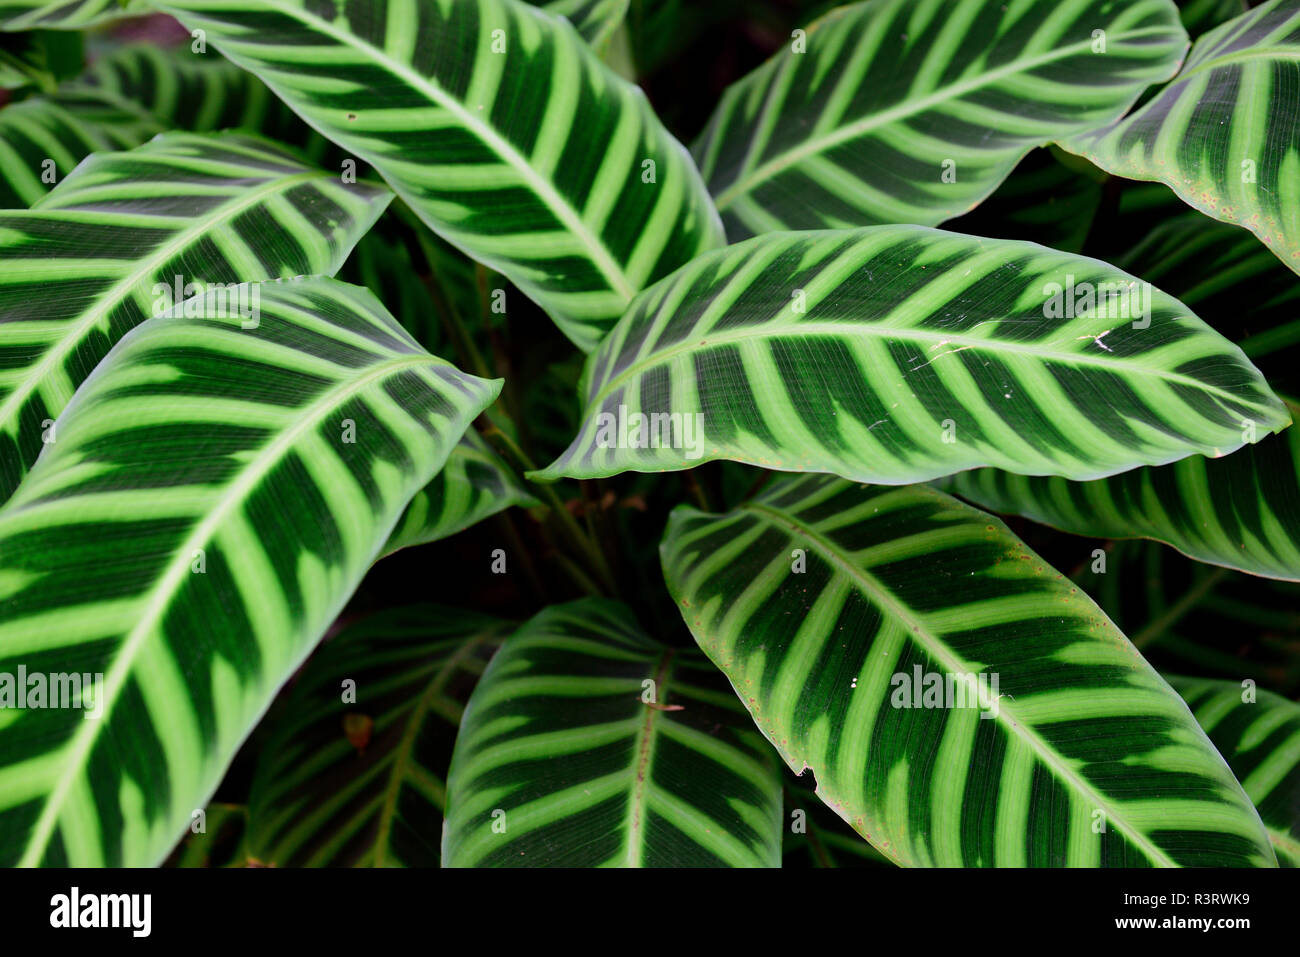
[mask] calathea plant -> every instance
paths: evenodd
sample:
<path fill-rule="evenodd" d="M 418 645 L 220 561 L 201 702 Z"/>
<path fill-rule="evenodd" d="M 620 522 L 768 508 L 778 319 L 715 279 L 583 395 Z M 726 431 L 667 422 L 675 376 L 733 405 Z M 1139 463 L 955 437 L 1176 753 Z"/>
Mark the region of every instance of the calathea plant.
<path fill-rule="evenodd" d="M 0 9 L 13 60 L 0 126 L 0 610 L 0 861 L 10 865 L 573 865 L 1270 866 L 1300 862 L 1300 661 L 1292 618 L 1300 569 L 1300 453 L 1292 424 L 1300 253 L 1300 2 L 1172 4 L 1171 0 L 873 0 L 847 5 L 584 0 L 7 0 Z M 51 79 L 41 54 L 84 34 L 77 67 Z"/>

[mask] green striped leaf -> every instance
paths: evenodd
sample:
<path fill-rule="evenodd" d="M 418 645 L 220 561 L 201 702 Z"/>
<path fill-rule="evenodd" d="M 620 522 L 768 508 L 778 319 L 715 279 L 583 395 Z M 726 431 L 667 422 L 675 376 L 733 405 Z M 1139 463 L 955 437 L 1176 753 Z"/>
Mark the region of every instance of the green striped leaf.
<path fill-rule="evenodd" d="M 198 132 L 232 129 L 261 133 L 281 144 L 290 144 L 315 161 L 321 161 L 334 147 L 307 127 L 258 80 L 215 53 L 196 55 L 186 47 L 169 51 L 150 45 L 129 45 L 101 57 L 82 75 L 49 96 L 34 97 L 0 109 L 0 203 L 5 208 L 28 208 L 60 182 L 91 152 L 137 147 L 158 133 L 174 129 Z"/>
<path fill-rule="evenodd" d="M 311 169 L 270 143 L 239 135 L 201 136 L 173 132 L 130 152 L 97 154 L 29 211 L 0 213 L 0 499 L 10 494 L 48 440 L 50 427 L 77 388 L 114 343 L 139 322 L 186 296 L 183 287 L 315 273 L 332 274 L 392 197 L 386 190 L 367 184 L 343 184 L 337 175 Z"/>
<path fill-rule="evenodd" d="M 902 484 L 989 463 L 1021 473 L 1093 478 L 1144 464 L 1161 464 L 1196 452 L 1219 454 L 1242 446 L 1252 425 L 1257 439 L 1290 423 L 1289 413 L 1239 351 L 1170 297 L 1105 264 L 1020 242 L 981 239 L 914 226 L 884 226 L 855 230 L 768 234 L 701 257 L 641 295 L 587 364 L 583 430 L 540 478 L 608 476 L 625 470 L 683 469 L 721 457 L 786 471 L 824 471 L 863 481 Z M 1129 292 L 1090 309 L 1082 297 L 1085 285 Z"/>
<path fill-rule="evenodd" d="M 526 491 L 510 469 L 477 433 L 471 429 L 454 448 L 446 464 L 428 485 L 415 495 L 394 530 L 384 550 L 385 555 L 406 547 L 440 540 L 470 527 L 512 506 L 530 507 L 539 503 Z"/>
<path fill-rule="evenodd" d="M 423 351 L 369 293 L 325 278 L 237 286 L 238 296 L 259 296 L 254 328 L 216 291 L 191 300 L 132 331 L 86 382 L 58 421 L 58 437 L 0 513 L 0 673 L 99 673 L 95 719 L 73 708 L 0 710 L 0 865 L 154 865 L 172 848 L 195 808 L 203 808 L 239 744 L 342 607 L 387 538 L 408 498 L 431 479 L 474 417 L 495 398 L 501 382 L 475 379 Z"/>
<path fill-rule="evenodd" d="M 67 177 L 84 158 L 94 152 L 134 148 L 165 129 L 162 123 L 151 115 L 123 104 L 95 89 L 71 86 L 50 96 L 38 96 L 0 108 L 0 209 L 27 209 Z"/>
<path fill-rule="evenodd" d="M 985 469 L 955 475 L 945 487 L 986 508 L 1005 513 L 1017 513 L 1074 533 L 1109 538 L 1143 537 L 1161 541 L 1198 560 L 1273 578 L 1300 579 L 1300 441 L 1293 428 L 1221 459 L 1190 457 L 1170 466 L 1140 469 L 1099 481 L 1081 483 L 1052 478 L 1028 478 Z M 1300 377 L 1296 373 L 1296 346 L 1300 339 L 1300 320 L 1295 319 L 1300 300 L 1300 282 L 1246 231 L 1187 211 L 1156 226 L 1119 262 L 1127 269 L 1169 291 L 1236 342 L 1276 388 L 1300 395 Z"/>
<path fill-rule="evenodd" d="M 155 0 L 189 27 L 202 28 L 223 54 L 260 77 L 313 127 L 372 165 L 432 229 L 474 258 L 496 269 L 542 306 L 576 345 L 590 351 L 638 291 L 722 240 L 720 222 L 689 155 L 662 127 L 641 92 L 605 67 L 572 28 L 556 17 L 510 0 L 441 0 L 435 3 L 336 0 L 328 5 L 292 0 Z"/>
<path fill-rule="evenodd" d="M 1186 30 L 1195 37 L 1216 26 L 1243 13 L 1248 0 L 1176 0 L 1179 10 L 1180 18 Z"/>
<path fill-rule="evenodd" d="M 783 840 L 783 867 L 844 868 L 895 868 L 894 864 L 851 829 L 828 807 L 816 797 L 813 788 L 787 785 L 785 793 L 786 825 Z"/>
<path fill-rule="evenodd" d="M 1280 866 L 1300 868 L 1300 705 L 1270 692 L 1244 688 L 1240 683 L 1169 677 L 1170 684 L 1186 699 L 1199 723 L 1223 755 L 1258 810 L 1275 850 Z"/>
<path fill-rule="evenodd" d="M 436 353 L 444 348 L 447 337 L 438 313 L 438 304 L 430 288 L 420 277 L 420 267 L 404 243 L 393 237 L 385 227 L 389 224 L 381 219 L 357 244 L 337 275 L 341 280 L 369 288 L 393 313 L 406 330 L 427 349 Z M 469 299 L 477 300 L 476 289 L 456 290 Z M 443 284 L 439 284 L 444 296 L 450 292 Z"/>
<path fill-rule="evenodd" d="M 1300 285 L 1293 274 L 1249 233 L 1237 227 L 1212 220 L 1198 213 L 1185 211 L 1138 233 L 1145 238 L 1116 261 L 1122 268 L 1158 285 L 1198 312 L 1210 325 L 1237 343 L 1275 389 L 1291 395 L 1300 395 L 1300 370 L 1296 369 L 1300 348 Z M 1131 217 L 1125 216 L 1119 221 L 1127 228 Z"/>
<path fill-rule="evenodd" d="M 934 225 L 968 210 L 988 196 L 1034 146 L 1114 121 L 1125 113 L 1146 86 L 1173 76 L 1187 40 L 1168 0 L 1046 0 L 1009 5 L 999 0 L 877 0 L 835 8 L 768 62 L 728 90 L 694 151 L 732 240 L 770 231 L 899 223 Z"/>
<path fill-rule="evenodd" d="M 145 12 L 142 0 L 33 0 L 0 0 L 0 30 L 15 31 L 38 29 L 80 29 L 120 17 Z"/>
<path fill-rule="evenodd" d="M 168 860 L 165 865 L 183 868 L 245 867 L 248 861 L 245 833 L 247 825 L 247 807 L 213 802 L 205 809 L 203 818 L 191 822 L 190 831 Z M 203 828 L 196 830 L 201 819 Z"/>
<path fill-rule="evenodd" d="M 88 87 L 134 109 L 142 108 L 168 128 L 200 132 L 235 129 L 258 133 L 283 144 L 292 145 L 317 163 L 334 150 L 329 142 L 309 128 L 259 80 L 213 51 L 197 54 L 188 46 L 169 49 L 143 44 L 131 44 L 96 60 L 75 85 L 78 89 Z"/>
<path fill-rule="evenodd" d="M 992 238 L 1026 240 L 1067 252 L 1082 252 L 1104 195 L 1101 183 L 1060 161 L 1046 149 L 1036 149 L 1030 153 L 990 197 L 971 212 L 945 224 L 945 228 L 951 231 Z M 1083 165 L 1076 157 L 1070 157 L 1071 161 Z"/>
<path fill-rule="evenodd" d="M 1249 678 L 1290 697 L 1300 693 L 1300 584 L 1267 579 L 1197 562 L 1155 543 L 1140 540 L 1111 542 L 1104 550 L 1089 549 L 1074 579 L 1161 673 L 1175 672 L 1207 677 Z"/>
<path fill-rule="evenodd" d="M 595 50 L 602 51 L 615 31 L 621 26 L 628 12 L 629 0 L 554 0 L 541 6 L 549 12 L 566 18 L 572 23 L 582 37 Z"/>
<path fill-rule="evenodd" d="M 509 624 L 460 609 L 421 605 L 388 610 L 353 623 L 325 642 L 297 679 L 260 754 L 249 802 L 249 852 L 259 863 L 280 866 L 438 866 L 447 768 L 464 703 Z"/>
<path fill-rule="evenodd" d="M 1217 219 L 1238 224 L 1256 234 L 1292 270 L 1300 273 L 1300 207 L 1294 202 L 1300 183 L 1300 0 L 1273 0 L 1214 29 L 1198 40 L 1178 76 L 1139 110 L 1117 123 L 1061 141 L 1063 146 L 1086 157 L 1109 172 L 1132 179 L 1161 181 L 1171 187 L 1187 204 Z"/>
<path fill-rule="evenodd" d="M 667 584 L 697 642 L 728 677 L 761 729 L 794 771 L 813 770 L 821 797 L 879 850 L 901 864 L 941 866 L 1237 866 L 1274 864 L 1267 837 L 1246 796 L 1180 700 L 1093 603 L 992 518 L 925 486 L 865 487 L 821 475 L 776 481 L 759 497 L 720 517 L 680 506 L 670 518 L 662 549 Z"/>
<path fill-rule="evenodd" d="M 1164 467 L 1142 468 L 1096 481 L 1076 482 L 1057 477 L 1027 477 L 989 468 L 953 475 L 946 488 L 992 511 L 1018 514 L 1072 533 L 1105 538 L 1147 538 L 1162 542 L 1197 560 L 1271 578 L 1300 581 L 1300 430 L 1292 428 L 1221 458 L 1190 457 Z M 1300 406 L 1288 404 L 1293 413 L 1300 416 Z"/>
<path fill-rule="evenodd" d="M 546 609 L 508 638 L 485 672 L 466 708 L 448 779 L 447 818 L 442 847 L 444 866 L 780 866 L 781 784 L 771 752 L 752 729 L 720 674 L 697 653 L 664 647 L 643 634 L 624 605 L 591 599 Z"/>

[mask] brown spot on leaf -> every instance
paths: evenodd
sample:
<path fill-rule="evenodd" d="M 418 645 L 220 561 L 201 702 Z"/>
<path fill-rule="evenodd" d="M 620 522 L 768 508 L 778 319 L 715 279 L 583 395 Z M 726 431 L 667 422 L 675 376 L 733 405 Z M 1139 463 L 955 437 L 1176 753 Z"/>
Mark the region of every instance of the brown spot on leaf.
<path fill-rule="evenodd" d="M 355 713 L 350 713 L 344 716 L 342 724 L 344 732 L 350 744 L 359 752 L 364 752 L 365 747 L 369 744 L 374 724 L 373 719 L 367 715 Z"/>

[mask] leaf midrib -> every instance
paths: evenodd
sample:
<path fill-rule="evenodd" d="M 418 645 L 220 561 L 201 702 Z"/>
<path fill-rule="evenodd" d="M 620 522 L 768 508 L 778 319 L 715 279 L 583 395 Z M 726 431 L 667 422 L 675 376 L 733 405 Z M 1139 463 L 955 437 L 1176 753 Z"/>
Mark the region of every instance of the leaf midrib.
<path fill-rule="evenodd" d="M 103 710 L 98 720 L 82 722 L 70 741 L 61 750 L 65 770 L 52 790 L 33 829 L 19 866 L 36 866 L 52 834 L 71 787 L 81 773 L 102 728 L 108 726 L 118 696 L 134 668 L 134 660 L 153 635 L 189 570 L 194 551 L 204 546 L 292 448 L 301 435 L 316 428 L 326 414 L 348 398 L 364 391 L 374 382 L 409 366 L 442 364 L 435 356 L 423 355 L 384 361 L 362 376 L 333 387 L 304 409 L 294 424 L 263 446 L 218 498 L 211 509 L 175 551 L 170 565 L 164 567 L 154 585 L 141 597 L 144 606 L 135 626 L 123 639 L 103 683 Z"/>
<path fill-rule="evenodd" d="M 623 862 L 626 867 L 641 867 L 645 846 L 646 782 L 654 755 L 656 735 L 655 722 L 661 710 L 642 702 L 646 714 L 635 738 L 634 751 L 636 758 L 633 768 L 632 788 L 629 795 L 624 824 L 625 828 Z M 656 704 L 666 704 L 666 693 L 674 651 L 668 648 L 660 656 L 652 677 Z"/>
<path fill-rule="evenodd" d="M 547 207 L 584 246 L 610 287 L 627 305 L 638 290 L 601 238 L 592 231 L 569 201 L 541 176 L 515 147 L 439 87 L 377 46 L 363 41 L 354 34 L 338 30 L 331 24 L 303 8 L 289 5 L 280 0 L 263 0 L 264 4 L 311 29 L 316 29 L 342 44 L 369 56 L 390 73 L 407 83 L 456 116 L 514 169 L 534 191 Z M 262 79 L 291 107 L 290 100 L 279 93 L 278 84 L 267 78 Z"/>
<path fill-rule="evenodd" d="M 1276 849 L 1280 850 L 1293 859 L 1300 863 L 1300 841 L 1287 832 L 1272 826 L 1265 824 L 1265 830 L 1271 842 Z"/>
<path fill-rule="evenodd" d="M 1263 59 L 1272 61 L 1283 60 L 1300 60 L 1300 49 L 1293 47 L 1278 47 L 1256 47 L 1232 52 L 1208 59 L 1176 77 L 1171 85 L 1179 83 L 1203 71 L 1229 65 Z"/>
<path fill-rule="evenodd" d="M 960 97 L 1011 74 L 1028 71 L 1051 62 L 1071 56 L 1090 48 L 1093 41 L 1089 39 L 1029 59 L 1015 60 L 1001 67 L 981 73 L 978 77 L 943 86 L 926 96 L 868 116 L 816 138 L 811 138 L 741 175 L 726 189 L 715 197 L 715 205 L 720 211 L 726 209 L 735 199 L 782 172 L 808 156 L 825 151 L 864 134 L 877 127 L 921 112 L 939 103 Z M 1170 32 L 1165 28 L 1152 27 L 1123 33 L 1120 40 Z"/>
<path fill-rule="evenodd" d="M 61 91 L 77 96 L 98 98 L 108 107 L 133 115 L 140 121 L 151 124 L 155 129 L 165 130 L 168 126 L 159 116 L 138 102 L 123 97 L 117 89 L 84 81 L 78 81 L 67 86 Z M 66 107 L 56 99 L 51 101 L 66 112 Z"/>
<path fill-rule="evenodd" d="M 886 340 L 897 340 L 952 345 L 991 352 L 997 355 L 1013 354 L 1037 357 L 1046 362 L 1100 367 L 1115 373 L 1145 374 L 1221 396 L 1235 403 L 1243 403 L 1242 398 L 1221 388 L 1183 374 L 1139 365 L 1125 360 L 1031 348 L 1012 340 L 982 339 L 953 333 L 927 332 L 915 329 L 886 326 L 878 322 L 847 320 L 782 324 L 770 320 L 764 324 L 712 335 L 706 332 L 698 342 L 693 337 L 663 350 L 650 353 L 633 363 L 602 386 L 599 392 L 588 401 L 588 407 L 595 407 L 611 395 L 614 390 L 644 371 L 667 362 L 676 355 L 714 346 L 786 337 L 795 339 L 804 338 L 807 333 L 832 339 L 864 335 Z M 960 350 L 955 349 L 934 357 L 931 362 Z M 988 321 L 1005 321 L 1015 317 L 993 317 Z"/>
<path fill-rule="evenodd" d="M 313 179 L 332 180 L 329 174 L 315 169 L 280 177 L 268 181 L 265 185 L 237 195 L 241 197 L 222 205 L 218 214 L 211 217 L 202 217 L 191 225 L 178 230 L 174 237 L 152 249 L 135 270 L 129 273 L 100 294 L 79 320 L 73 320 L 72 327 L 51 346 L 34 365 L 29 367 L 30 374 L 24 377 L 0 403 L 0 427 L 8 423 L 23 401 L 44 383 L 51 369 L 61 364 L 63 359 L 84 341 L 85 335 L 107 318 L 111 310 L 119 305 L 135 292 L 138 284 L 151 278 L 155 271 L 205 234 L 259 203 L 267 197 Z M 33 210 L 34 218 L 46 215 L 40 210 Z"/>
<path fill-rule="evenodd" d="M 382 867 L 389 848 L 389 839 L 397 801 L 403 783 L 410 773 L 411 755 L 419 732 L 436 696 L 441 693 L 459 665 L 490 639 L 488 635 L 479 634 L 472 637 L 441 662 L 405 721 L 405 726 L 387 774 L 388 780 L 380 813 L 375 842 L 374 867 Z"/>
<path fill-rule="evenodd" d="M 974 673 L 977 669 L 960 658 L 945 645 L 942 636 L 934 633 L 912 609 L 894 597 L 878 579 L 843 556 L 833 542 L 811 527 L 792 515 L 756 502 L 750 502 L 739 507 L 784 530 L 794 529 L 831 563 L 859 585 L 862 593 L 886 614 L 892 614 L 905 625 L 909 639 L 922 645 L 928 654 L 952 673 Z M 1122 815 L 1118 813 L 1111 801 L 1064 763 L 1064 759 L 1022 720 L 1015 720 L 1016 705 L 1000 702 L 993 718 L 1004 726 L 1004 733 L 1025 743 L 1035 755 L 1053 774 L 1093 802 L 1093 806 L 1106 809 L 1106 821 L 1114 825 L 1153 860 L 1162 866 L 1175 867 L 1175 863 Z"/>

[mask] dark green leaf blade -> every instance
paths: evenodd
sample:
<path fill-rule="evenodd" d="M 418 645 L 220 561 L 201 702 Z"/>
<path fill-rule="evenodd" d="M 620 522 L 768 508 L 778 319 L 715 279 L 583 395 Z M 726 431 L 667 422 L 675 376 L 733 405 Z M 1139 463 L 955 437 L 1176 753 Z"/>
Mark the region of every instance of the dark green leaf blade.
<path fill-rule="evenodd" d="M 333 273 L 392 198 L 381 186 L 342 183 L 337 175 L 313 169 L 266 141 L 238 134 L 199 135 L 172 132 L 130 152 L 96 154 L 30 210 L 0 213 L 0 500 L 9 495 L 51 437 L 50 429 L 78 386 L 117 340 L 135 325 L 206 286 L 238 283 L 247 279 Z"/>
<path fill-rule="evenodd" d="M 1178 213 L 1163 213 L 1158 224 L 1148 227 L 1138 224 L 1136 214 L 1120 216 L 1120 232 L 1132 229 L 1144 238 L 1116 260 L 1118 266 L 1163 288 L 1192 308 L 1220 333 L 1237 343 L 1278 392 L 1290 396 L 1300 395 L 1300 281 L 1247 231 L 1180 207 Z M 1179 203 L 1168 190 L 1164 190 L 1173 204 Z"/>
<path fill-rule="evenodd" d="M 411 501 L 384 549 L 385 555 L 406 547 L 433 542 L 453 535 L 513 506 L 532 507 L 538 501 L 525 489 L 505 463 L 475 431 L 470 430 L 453 450 L 446 464 L 426 487 L 420 490 Z"/>
<path fill-rule="evenodd" d="M 721 223 L 690 156 L 659 122 L 642 93 L 603 65 L 568 23 L 514 0 L 450 0 L 446 3 L 390 4 L 382 0 L 337 0 L 325 6 L 300 0 L 156 0 L 158 6 L 206 34 L 226 56 L 258 76 L 315 129 L 373 166 L 433 230 L 477 260 L 497 270 L 542 306 L 571 340 L 589 352 L 623 311 L 635 293 L 722 240 Z"/>
<path fill-rule="evenodd" d="M 1176 0 L 1179 8 L 1180 19 L 1189 33 L 1195 37 L 1216 26 L 1241 14 L 1249 4 L 1247 0 Z"/>
<path fill-rule="evenodd" d="M 74 706 L 0 710 L 0 865 L 156 865 L 212 793 L 239 744 L 339 611 L 384 543 L 411 495 L 430 480 L 474 417 L 496 397 L 501 382 L 476 379 L 423 351 L 367 291 L 318 277 L 264 283 L 235 290 L 259 304 L 253 325 L 217 291 L 187 302 L 131 331 L 91 375 L 59 419 L 59 435 L 0 513 L 0 672 L 101 674 L 89 717 Z"/>
<path fill-rule="evenodd" d="M 80 91 L 89 88 L 126 107 L 145 110 L 166 128 L 202 132 L 237 129 L 262 135 L 300 151 L 317 163 L 333 146 L 300 121 L 261 81 L 210 49 L 200 54 L 188 46 L 166 49 L 146 44 L 130 44 L 97 59 L 70 88 Z"/>
<path fill-rule="evenodd" d="M 701 655 L 661 646 L 638 630 L 627 607 L 606 600 L 590 599 L 546 609 L 507 639 L 478 684 L 466 709 L 448 780 L 447 821 L 443 842 L 443 866 L 780 866 L 781 784 L 771 752 L 753 731 L 721 677 Z"/>
<path fill-rule="evenodd" d="M 539 3 L 548 12 L 565 17 L 572 23 L 584 40 L 598 52 L 602 51 L 612 35 L 622 24 L 627 14 L 630 0 L 551 0 L 551 2 Z"/>
<path fill-rule="evenodd" d="M 1164 182 L 1184 201 L 1207 215 L 1251 229 L 1293 272 L 1300 273 L 1300 208 L 1294 199 L 1300 191 L 1300 1 L 1272 0 L 1214 29 L 1198 40 L 1179 74 L 1138 111 L 1111 125 L 1061 140 L 1061 144 L 1118 176 Z"/>
<path fill-rule="evenodd" d="M 15 31 L 38 29 L 67 29 L 78 30 L 120 17 L 146 12 L 142 0 L 129 0 L 125 3 L 120 0 L 0 0 L 0 30 Z"/>
<path fill-rule="evenodd" d="M 1147 85 L 1172 77 L 1187 41 L 1173 5 L 1165 0 L 1057 0 L 1009 5 L 999 0 L 874 0 L 835 8 L 756 71 L 730 88 L 694 151 L 732 240 L 785 229 L 847 228 L 885 223 L 936 224 L 965 212 L 987 197 L 1033 147 L 1122 117 Z"/>
<path fill-rule="evenodd" d="M 1142 468 L 1100 480 L 1076 483 L 1059 477 L 1023 476 L 991 468 L 959 473 L 945 483 L 945 487 L 980 506 L 997 512 L 1018 514 L 1071 533 L 1105 538 L 1148 538 L 1164 543 L 1197 560 L 1271 578 L 1300 582 L 1300 431 L 1293 427 L 1219 459 L 1193 456 L 1160 468 Z"/>
<path fill-rule="evenodd" d="M 794 771 L 813 770 L 822 799 L 893 861 L 922 866 L 1273 866 L 1269 842 L 1250 803 L 1184 705 L 1095 605 L 992 518 L 925 486 L 866 487 L 819 475 L 776 481 L 759 497 L 720 517 L 682 506 L 672 514 L 662 548 L 666 581 L 698 643 L 728 677 L 761 729 Z"/>
<path fill-rule="evenodd" d="M 1300 705 L 1268 691 L 1244 688 L 1240 683 L 1168 676 L 1169 683 L 1186 699 L 1199 723 L 1223 755 L 1259 811 L 1281 867 L 1300 867 Z"/>
<path fill-rule="evenodd" d="M 641 295 L 587 363 L 583 425 L 568 449 L 538 477 L 604 477 L 628 470 L 677 470 L 724 458 L 786 471 L 824 471 L 861 481 L 895 484 L 922 481 L 987 463 L 1020 473 L 1095 478 L 1146 464 L 1161 464 L 1193 454 L 1227 452 L 1289 424 L 1289 412 L 1239 350 L 1172 298 L 1107 264 L 1022 242 L 982 239 L 915 226 L 882 226 L 856 230 L 773 233 L 706 254 Z"/>
<path fill-rule="evenodd" d="M 282 145 L 291 145 L 317 161 L 333 146 L 306 126 L 259 81 L 213 51 L 205 55 L 193 53 L 188 47 L 170 50 L 134 43 L 97 58 L 86 72 L 49 95 L 33 97 L 0 109 L 0 208 L 28 208 L 60 182 L 91 152 L 130 149 L 169 129 L 196 132 L 237 129 L 267 136 Z"/>
<path fill-rule="evenodd" d="M 152 115 L 123 104 L 95 89 L 71 86 L 48 96 L 37 96 L 0 108 L 0 209 L 26 209 L 47 194 L 93 152 L 136 147 L 163 130 L 163 125 Z"/>
<path fill-rule="evenodd" d="M 248 852 L 260 863 L 275 866 L 438 866 L 447 767 L 464 703 L 510 623 L 454 608 L 417 605 L 384 611 L 351 623 L 324 644 L 298 677 L 259 758 L 250 797 Z"/>

